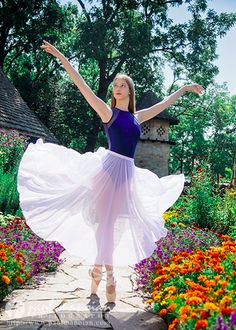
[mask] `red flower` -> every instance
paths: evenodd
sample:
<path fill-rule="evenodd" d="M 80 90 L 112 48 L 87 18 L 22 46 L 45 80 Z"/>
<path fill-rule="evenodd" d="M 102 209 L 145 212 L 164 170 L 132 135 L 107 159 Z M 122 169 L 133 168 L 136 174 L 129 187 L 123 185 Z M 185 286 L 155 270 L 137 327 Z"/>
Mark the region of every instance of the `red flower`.
<path fill-rule="evenodd" d="M 198 320 L 195 325 L 195 329 L 197 330 L 198 329 L 205 329 L 207 327 L 208 323 L 208 321 L 206 320 Z"/>

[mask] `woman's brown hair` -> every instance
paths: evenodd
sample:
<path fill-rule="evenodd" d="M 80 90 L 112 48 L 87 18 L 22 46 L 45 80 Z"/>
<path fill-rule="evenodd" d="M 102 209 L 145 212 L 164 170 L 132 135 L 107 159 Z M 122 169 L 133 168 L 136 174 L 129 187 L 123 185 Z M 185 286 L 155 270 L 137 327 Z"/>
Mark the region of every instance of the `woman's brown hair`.
<path fill-rule="evenodd" d="M 113 84 L 117 78 L 125 80 L 128 85 L 130 94 L 129 103 L 128 108 L 129 112 L 134 113 L 132 114 L 136 113 L 136 109 L 135 96 L 134 82 L 133 82 L 132 78 L 127 75 L 123 73 L 117 73 L 113 81 Z M 116 105 L 116 100 L 112 91 L 111 104 L 111 108 L 115 107 Z"/>

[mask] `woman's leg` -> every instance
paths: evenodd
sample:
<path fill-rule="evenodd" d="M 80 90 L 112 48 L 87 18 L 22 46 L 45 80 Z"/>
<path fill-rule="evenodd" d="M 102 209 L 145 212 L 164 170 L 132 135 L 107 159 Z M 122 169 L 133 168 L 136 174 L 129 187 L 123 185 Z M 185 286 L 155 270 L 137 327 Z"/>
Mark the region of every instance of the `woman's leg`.
<path fill-rule="evenodd" d="M 96 294 L 97 292 L 97 290 L 102 278 L 102 265 L 98 264 L 95 264 L 93 268 L 90 273 L 91 277 L 92 277 L 91 288 L 91 294 Z"/>
<path fill-rule="evenodd" d="M 105 264 L 105 267 L 107 272 L 107 276 L 106 293 L 107 301 L 110 303 L 115 303 L 116 295 L 116 281 L 114 277 L 113 270 L 113 265 L 109 265 Z"/>

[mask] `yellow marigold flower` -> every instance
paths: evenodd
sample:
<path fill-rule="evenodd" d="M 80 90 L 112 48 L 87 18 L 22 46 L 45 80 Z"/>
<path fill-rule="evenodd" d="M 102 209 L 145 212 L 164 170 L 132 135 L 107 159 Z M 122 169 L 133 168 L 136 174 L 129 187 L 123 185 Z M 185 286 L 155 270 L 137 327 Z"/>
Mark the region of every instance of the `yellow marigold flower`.
<path fill-rule="evenodd" d="M 221 299 L 220 304 L 220 306 L 224 306 L 223 305 L 231 303 L 233 300 L 232 301 L 232 297 L 229 296 L 225 296 Z"/>
<path fill-rule="evenodd" d="M 2 281 L 8 285 L 8 283 L 9 285 L 11 281 L 9 277 L 5 275 L 2 275 Z"/>
<path fill-rule="evenodd" d="M 204 305 L 205 308 L 208 309 L 212 310 L 216 312 L 219 312 L 219 307 L 213 303 L 209 302 L 206 302 Z"/>
<path fill-rule="evenodd" d="M 145 303 L 148 304 L 150 304 L 154 301 L 152 299 L 148 299 Z"/>
<path fill-rule="evenodd" d="M 220 277 L 221 276 L 218 275 L 214 276 L 214 279 L 217 281 L 221 280 L 220 279 Z"/>
<path fill-rule="evenodd" d="M 168 304 L 167 301 L 163 300 L 160 304 L 160 305 L 164 306 L 162 305 L 167 305 Z"/>
<path fill-rule="evenodd" d="M 158 295 L 158 290 L 155 290 L 151 293 L 152 297 L 156 295 L 157 293 Z"/>
<path fill-rule="evenodd" d="M 161 295 L 159 293 L 158 295 L 156 295 L 152 298 L 156 301 L 159 301 L 161 299 Z"/>

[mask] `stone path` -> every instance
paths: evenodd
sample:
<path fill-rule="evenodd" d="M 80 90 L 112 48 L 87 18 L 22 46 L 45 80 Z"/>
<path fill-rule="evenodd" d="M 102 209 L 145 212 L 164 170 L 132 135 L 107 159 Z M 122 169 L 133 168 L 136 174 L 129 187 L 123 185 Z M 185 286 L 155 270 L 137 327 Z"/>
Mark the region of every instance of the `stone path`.
<path fill-rule="evenodd" d="M 167 326 L 165 322 L 155 314 L 148 310 L 148 307 L 143 302 L 139 294 L 132 290 L 132 279 L 134 273 L 131 267 L 115 268 L 114 272 L 117 282 L 117 294 L 116 305 L 109 310 L 105 310 L 106 299 L 105 294 L 106 276 L 101 282 L 98 289 L 98 293 L 99 299 L 91 299 L 90 294 L 90 286 L 91 280 L 88 274 L 89 267 L 82 264 L 78 258 L 71 257 L 65 250 L 60 257 L 67 259 L 58 269 L 55 273 L 45 273 L 37 275 L 40 279 L 40 284 L 15 290 L 9 295 L 5 299 L 0 305 L 0 329 L 8 330 L 13 329 L 24 330 L 49 329 L 109 329 L 130 330 L 149 329 L 166 330 Z"/>

